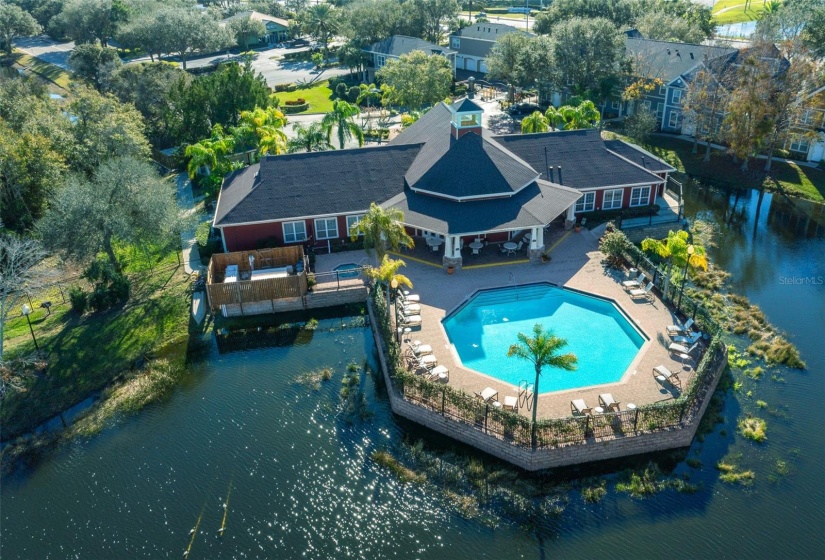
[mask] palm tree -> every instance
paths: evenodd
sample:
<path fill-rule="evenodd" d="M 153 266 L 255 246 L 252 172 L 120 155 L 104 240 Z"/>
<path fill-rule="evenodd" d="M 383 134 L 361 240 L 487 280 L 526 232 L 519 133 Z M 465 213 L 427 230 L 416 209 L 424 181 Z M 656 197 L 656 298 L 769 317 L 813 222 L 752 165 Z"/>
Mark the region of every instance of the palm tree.
<path fill-rule="evenodd" d="M 327 142 L 331 141 L 333 127 L 337 130 L 337 135 L 340 148 L 344 148 L 345 141 L 353 138 L 357 139 L 359 146 L 362 146 L 364 142 L 364 133 L 362 127 L 355 122 L 355 116 L 360 113 L 360 108 L 345 101 L 338 100 L 333 102 L 333 110 L 325 115 L 321 121 L 321 127 L 326 132 Z"/>
<path fill-rule="evenodd" d="M 222 162 L 224 156 L 230 154 L 234 151 L 235 141 L 234 136 L 226 135 L 223 128 L 219 123 L 213 126 L 210 138 L 202 140 L 195 144 L 187 146 L 185 150 L 185 155 L 190 158 L 187 168 L 189 173 L 190 178 L 194 178 L 198 171 L 202 166 L 206 166 L 208 174 Z"/>
<path fill-rule="evenodd" d="M 374 249 L 376 254 L 376 261 L 381 262 L 386 255 L 387 247 L 397 252 L 401 246 L 409 248 L 414 247 L 414 241 L 407 233 L 402 222 L 404 213 L 395 208 L 384 209 L 373 202 L 365 215 L 350 228 L 350 235 L 354 241 L 360 235 L 364 236 L 363 244 L 366 250 Z"/>
<path fill-rule="evenodd" d="M 318 151 L 324 151 L 334 149 L 322 128 L 320 122 L 314 122 L 306 126 L 300 123 L 296 123 L 292 126 L 296 136 L 287 142 L 287 152 L 294 153 L 303 150 L 307 152 Z"/>
<path fill-rule="evenodd" d="M 366 272 L 369 277 L 386 285 L 387 293 L 387 312 L 389 317 L 390 302 L 391 298 L 391 288 L 394 281 L 397 286 L 405 286 L 409 288 L 413 287 L 412 282 L 405 276 L 397 272 L 401 266 L 405 266 L 405 261 L 398 259 L 396 260 L 390 259 L 388 255 L 384 255 L 380 265 L 376 268 L 369 268 Z"/>
<path fill-rule="evenodd" d="M 563 116 L 560 111 L 551 105 L 545 112 L 545 116 L 547 123 L 554 131 L 559 129 L 565 123 Z"/>
<path fill-rule="evenodd" d="M 679 269 L 684 268 L 684 278 L 688 270 L 707 270 L 708 264 L 705 247 L 696 243 L 690 244 L 690 233 L 684 230 L 674 231 L 670 230 L 666 239 L 662 240 L 647 238 L 641 242 L 642 249 L 647 252 L 652 252 L 667 260 L 668 270 L 674 270 L 672 275 L 669 271 L 666 277 L 666 281 L 677 283 L 682 280 L 677 277 Z M 666 285 L 663 291 L 667 291 Z M 688 247 L 692 247 L 692 251 Z"/>
<path fill-rule="evenodd" d="M 536 323 L 533 328 L 533 339 L 522 333 L 517 333 L 519 343 L 511 345 L 507 353 L 507 357 L 515 357 L 530 361 L 535 365 L 535 381 L 533 393 L 532 416 L 532 445 L 535 449 L 537 442 L 537 432 L 536 428 L 537 414 L 537 405 L 539 390 L 539 382 L 542 369 L 545 366 L 555 367 L 567 371 L 575 371 L 578 358 L 574 353 L 559 355 L 559 351 L 568 344 L 566 340 L 554 336 L 552 331 L 545 331 L 540 323 Z"/>
<path fill-rule="evenodd" d="M 287 119 L 281 111 L 274 107 L 262 108 L 256 107 L 253 111 L 241 111 L 238 126 L 232 128 L 232 133 L 238 144 L 246 150 L 250 148 L 256 149 L 262 154 L 272 153 L 279 154 L 286 152 L 286 136 L 282 129 L 287 123 Z"/>
<path fill-rule="evenodd" d="M 600 115 L 593 102 L 588 100 L 582 102 L 576 106 L 565 105 L 558 110 L 565 124 L 565 130 L 575 130 L 595 127 L 600 122 Z"/>
<path fill-rule="evenodd" d="M 337 12 L 331 4 L 325 3 L 320 3 L 308 7 L 300 14 L 299 18 L 301 22 L 303 31 L 317 39 L 323 44 L 324 56 L 324 60 L 328 59 L 328 44 L 331 37 L 336 33 L 338 26 Z"/>
<path fill-rule="evenodd" d="M 521 132 L 525 134 L 547 132 L 548 128 L 548 119 L 539 111 L 535 111 L 534 113 L 522 119 L 521 126 Z"/>

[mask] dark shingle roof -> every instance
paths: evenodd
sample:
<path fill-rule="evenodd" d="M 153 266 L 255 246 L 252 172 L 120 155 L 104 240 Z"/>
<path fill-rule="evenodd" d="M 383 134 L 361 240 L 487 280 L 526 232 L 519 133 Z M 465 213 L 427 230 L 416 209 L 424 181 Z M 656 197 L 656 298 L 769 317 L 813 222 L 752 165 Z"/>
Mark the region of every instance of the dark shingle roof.
<path fill-rule="evenodd" d="M 697 65 L 703 62 L 734 55 L 738 51 L 733 48 L 683 43 L 628 37 L 626 41 L 626 53 L 633 63 L 643 68 L 636 68 L 637 73 L 642 72 L 648 77 L 661 79 L 666 84 L 687 73 Z"/>
<path fill-rule="evenodd" d="M 216 211 L 214 226 L 274 220 L 296 217 L 345 213 L 368 209 L 371 202 L 387 200 L 402 191 L 404 183 L 403 174 L 412 163 L 421 148 L 420 144 L 406 144 L 357 149 L 272 156 L 265 156 L 260 163 L 232 174 L 225 180 Z"/>
<path fill-rule="evenodd" d="M 483 112 L 483 109 L 468 98 L 464 98 L 454 103 L 450 106 L 451 110 L 456 113 L 461 112 Z"/>
<path fill-rule="evenodd" d="M 604 143 L 607 149 L 632 162 L 652 172 L 672 172 L 676 169 L 649 152 L 639 147 L 620 140 L 606 140 Z"/>
<path fill-rule="evenodd" d="M 494 137 L 495 140 L 520 157 L 535 169 L 542 170 L 542 174 L 546 179 L 545 160 L 545 147 L 547 151 L 547 165 L 554 167 L 562 166 L 562 181 L 557 181 L 566 186 L 581 189 L 660 182 L 660 178 L 645 170 L 608 151 L 597 129 L 586 130 L 562 131 L 537 134 L 519 134 Z"/>
<path fill-rule="evenodd" d="M 380 206 L 387 208 L 399 208 L 404 214 L 404 223 L 413 226 L 445 234 L 467 234 L 493 230 L 509 229 L 513 230 L 546 225 L 572 205 L 581 195 L 578 191 L 543 181 L 535 181 L 512 197 L 461 202 L 420 194 L 408 189 Z"/>
<path fill-rule="evenodd" d="M 390 56 L 398 57 L 416 50 L 424 51 L 427 54 L 449 54 L 454 53 L 454 51 L 419 38 L 401 35 L 395 35 L 388 38 L 368 46 L 364 50 L 368 52 L 373 52 Z"/>

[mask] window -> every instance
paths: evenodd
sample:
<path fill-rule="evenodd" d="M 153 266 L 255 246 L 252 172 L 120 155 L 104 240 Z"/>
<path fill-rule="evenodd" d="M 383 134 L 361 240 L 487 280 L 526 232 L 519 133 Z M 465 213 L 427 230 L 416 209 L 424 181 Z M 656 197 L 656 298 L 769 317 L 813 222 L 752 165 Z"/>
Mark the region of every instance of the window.
<path fill-rule="evenodd" d="M 618 100 L 615 100 L 611 101 L 611 109 L 615 110 L 619 110 L 620 108 L 620 103 Z"/>
<path fill-rule="evenodd" d="M 317 240 L 333 239 L 338 238 L 338 225 L 337 218 L 324 218 L 315 220 L 315 232 Z"/>
<path fill-rule="evenodd" d="M 283 223 L 284 241 L 286 243 L 291 243 L 304 241 L 307 239 L 306 230 L 306 226 L 304 221 L 297 221 L 295 222 L 287 222 Z"/>
<path fill-rule="evenodd" d="M 465 127 L 480 126 L 480 119 L 478 114 L 460 114 L 460 126 Z"/>
<path fill-rule="evenodd" d="M 347 232 L 348 236 L 354 224 L 358 223 L 363 217 L 363 215 L 352 215 L 346 217 Z M 363 233 L 359 233 L 359 237 L 363 235 Z"/>
<path fill-rule="evenodd" d="M 675 105 L 681 104 L 682 98 L 682 90 L 678 89 L 674 89 L 673 91 L 672 100 L 672 104 L 677 104 Z"/>
<path fill-rule="evenodd" d="M 810 109 L 806 110 L 801 120 L 801 124 L 805 125 L 810 126 L 814 125 L 816 113 L 814 110 Z"/>
<path fill-rule="evenodd" d="M 681 124 L 681 111 L 672 111 L 669 116 L 668 125 L 669 128 L 679 128 Z"/>
<path fill-rule="evenodd" d="M 586 192 L 577 202 L 575 208 L 575 212 L 584 212 L 593 211 L 595 206 L 595 192 Z"/>
<path fill-rule="evenodd" d="M 631 194 L 630 206 L 632 207 L 641 206 L 649 204 L 650 194 L 650 189 L 649 185 L 644 187 L 637 187 L 632 189 Z"/>
<path fill-rule="evenodd" d="M 622 189 L 606 191 L 605 190 L 602 207 L 603 210 L 618 209 L 622 207 L 623 191 Z"/>
<path fill-rule="evenodd" d="M 666 92 L 667 90 L 666 86 L 663 85 L 659 87 L 659 92 L 658 92 L 660 96 L 666 96 Z"/>
<path fill-rule="evenodd" d="M 809 149 L 809 144 L 807 140 L 801 137 L 796 138 L 791 140 L 790 145 L 790 151 L 798 152 L 807 153 Z"/>
<path fill-rule="evenodd" d="M 460 38 L 456 37 L 451 37 L 451 48 L 456 50 L 460 49 Z"/>
<path fill-rule="evenodd" d="M 385 56 L 381 55 L 376 55 L 376 65 L 375 63 L 376 68 L 380 68 L 384 66 L 386 60 Z"/>

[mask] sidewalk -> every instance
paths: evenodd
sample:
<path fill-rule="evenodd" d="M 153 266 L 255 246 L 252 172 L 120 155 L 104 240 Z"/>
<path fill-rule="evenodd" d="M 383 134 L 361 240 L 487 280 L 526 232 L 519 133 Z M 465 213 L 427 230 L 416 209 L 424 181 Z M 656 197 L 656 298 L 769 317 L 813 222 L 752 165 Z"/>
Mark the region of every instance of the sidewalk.
<path fill-rule="evenodd" d="M 209 219 L 208 215 L 200 215 L 198 220 L 194 227 L 181 232 L 182 257 L 183 257 L 184 270 L 187 275 L 191 274 L 195 272 L 200 272 L 203 268 L 200 261 L 200 256 L 195 237 L 197 226 L 200 223 Z M 176 176 L 177 200 L 181 213 L 185 218 L 195 213 L 194 202 L 190 181 L 187 173 L 181 173 Z"/>

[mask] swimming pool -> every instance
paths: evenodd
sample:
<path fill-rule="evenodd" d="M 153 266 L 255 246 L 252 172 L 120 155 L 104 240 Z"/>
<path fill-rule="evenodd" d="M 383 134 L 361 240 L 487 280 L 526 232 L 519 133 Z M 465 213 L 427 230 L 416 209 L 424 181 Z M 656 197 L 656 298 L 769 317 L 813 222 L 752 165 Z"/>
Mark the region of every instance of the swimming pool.
<path fill-rule="evenodd" d="M 361 267 L 357 264 L 353 263 L 347 263 L 336 266 L 332 271 L 338 272 L 341 279 L 348 278 L 355 278 L 359 276 Z"/>
<path fill-rule="evenodd" d="M 521 380 L 535 381 L 534 365 L 527 361 L 507 357 L 507 349 L 517 341 L 517 334 L 521 332 L 530 335 L 536 322 L 569 342 L 562 352 L 573 352 L 578 358 L 577 371 L 569 372 L 547 367 L 543 369 L 539 393 L 545 393 L 615 382 L 619 381 L 647 339 L 614 303 L 608 300 L 548 284 L 533 284 L 522 286 L 479 291 L 463 305 L 443 320 L 444 327 L 464 366 L 517 386 Z"/>

